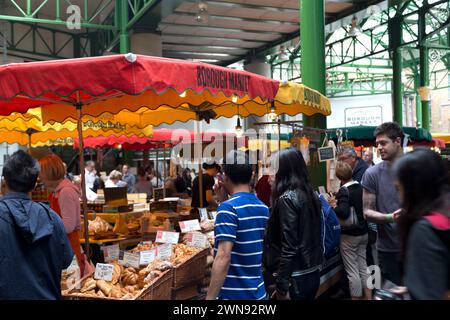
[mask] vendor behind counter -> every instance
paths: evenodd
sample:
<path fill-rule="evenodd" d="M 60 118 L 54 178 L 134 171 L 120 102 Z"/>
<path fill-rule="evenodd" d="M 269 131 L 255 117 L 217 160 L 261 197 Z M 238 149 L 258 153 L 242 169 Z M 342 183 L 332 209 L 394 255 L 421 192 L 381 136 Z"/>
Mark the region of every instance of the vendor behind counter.
<path fill-rule="evenodd" d="M 192 201 L 191 206 L 194 208 L 205 208 L 209 206 L 217 207 L 216 206 L 213 196 L 213 189 L 215 182 L 214 177 L 220 172 L 221 168 L 218 164 L 214 163 L 210 164 L 204 162 L 202 166 L 204 171 L 202 178 L 202 184 L 203 186 L 202 191 L 203 195 L 202 197 L 203 201 L 200 203 L 199 182 L 199 175 L 193 180 L 192 195 Z"/>

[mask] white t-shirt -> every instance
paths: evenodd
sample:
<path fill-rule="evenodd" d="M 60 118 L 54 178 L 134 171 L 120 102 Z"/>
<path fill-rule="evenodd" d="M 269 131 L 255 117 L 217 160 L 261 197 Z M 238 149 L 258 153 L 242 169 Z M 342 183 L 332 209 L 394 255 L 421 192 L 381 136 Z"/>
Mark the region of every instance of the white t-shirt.
<path fill-rule="evenodd" d="M 96 175 L 95 175 L 94 171 L 90 172 L 89 171 L 85 169 L 85 181 L 87 188 L 92 189 L 94 187 L 94 183 L 96 179 Z"/>
<path fill-rule="evenodd" d="M 125 187 L 127 186 L 126 182 L 122 181 L 121 180 L 116 183 L 118 184 L 115 184 L 112 180 L 108 179 L 105 184 L 105 188 L 110 188 L 121 187 Z"/>

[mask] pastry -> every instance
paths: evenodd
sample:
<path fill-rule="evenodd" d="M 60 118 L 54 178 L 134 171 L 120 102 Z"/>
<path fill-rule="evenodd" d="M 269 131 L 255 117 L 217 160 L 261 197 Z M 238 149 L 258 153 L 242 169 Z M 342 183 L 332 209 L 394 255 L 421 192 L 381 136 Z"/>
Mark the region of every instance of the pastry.
<path fill-rule="evenodd" d="M 97 286 L 96 280 L 90 278 L 86 280 L 83 286 L 80 290 L 81 293 L 84 293 L 95 289 Z"/>
<path fill-rule="evenodd" d="M 113 286 L 107 282 L 103 280 L 98 280 L 96 284 L 97 284 L 97 286 L 105 295 L 109 297 L 111 292 L 113 288 Z"/>
<path fill-rule="evenodd" d="M 134 268 L 128 268 L 126 269 L 125 269 L 122 275 L 121 281 L 124 286 L 130 285 L 134 285 L 138 283 L 138 279 L 139 277 Z"/>
<path fill-rule="evenodd" d="M 113 286 L 111 290 L 108 296 L 108 297 L 118 299 L 122 297 L 122 295 L 120 287 Z"/>
<path fill-rule="evenodd" d="M 117 283 L 121 277 L 123 270 L 123 266 L 120 265 L 116 263 L 113 263 L 114 266 L 112 274 L 112 278 L 111 282 L 113 285 Z"/>

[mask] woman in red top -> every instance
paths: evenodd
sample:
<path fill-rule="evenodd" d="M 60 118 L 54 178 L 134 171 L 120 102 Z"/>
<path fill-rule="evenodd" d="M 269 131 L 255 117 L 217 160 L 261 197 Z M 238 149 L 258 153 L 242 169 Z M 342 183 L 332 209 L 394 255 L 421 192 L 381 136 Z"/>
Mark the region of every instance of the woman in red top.
<path fill-rule="evenodd" d="M 41 180 L 47 189 L 51 192 L 49 198 L 50 206 L 62 219 L 69 240 L 72 248 L 77 258 L 77 261 L 80 268 L 80 274 L 84 276 L 85 266 L 85 258 L 81 248 L 79 237 L 80 223 L 80 196 L 81 196 L 79 188 L 66 178 L 66 167 L 60 158 L 55 155 L 49 155 L 39 160 L 41 168 L 40 175 Z"/>

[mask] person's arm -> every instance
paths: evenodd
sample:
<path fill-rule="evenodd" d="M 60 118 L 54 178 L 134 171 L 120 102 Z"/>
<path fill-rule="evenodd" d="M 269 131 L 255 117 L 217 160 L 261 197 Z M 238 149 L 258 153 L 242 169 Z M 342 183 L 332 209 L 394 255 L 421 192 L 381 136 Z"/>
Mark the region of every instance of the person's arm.
<path fill-rule="evenodd" d="M 334 210 L 337 216 L 342 219 L 347 219 L 350 215 L 349 195 L 349 191 L 344 191 L 344 188 L 341 188 L 336 196 L 336 200 L 337 200 L 335 209 Z"/>
<path fill-rule="evenodd" d="M 231 253 L 233 246 L 233 242 L 229 241 L 220 241 L 218 245 L 218 250 L 212 266 L 211 277 L 210 285 L 207 293 L 206 300 L 213 300 L 217 299 L 217 297 L 225 281 L 227 275 L 231 260 Z"/>
<path fill-rule="evenodd" d="M 213 190 L 215 182 L 214 178 L 211 177 L 211 179 L 208 179 L 204 185 L 206 184 L 205 188 L 206 192 L 206 204 L 213 207 L 217 207 L 217 204 L 215 200 L 214 199 Z M 206 178 L 205 176 L 204 178 Z"/>
<path fill-rule="evenodd" d="M 300 239 L 301 238 L 298 234 L 299 218 L 302 212 L 298 212 L 298 208 L 295 208 L 291 200 L 285 197 L 281 197 L 277 202 L 276 214 L 278 214 L 280 218 L 281 238 L 281 248 L 280 259 L 276 281 L 276 285 L 277 295 L 284 296 L 289 293 L 289 287 L 290 277 L 294 268 L 293 263 L 301 244 Z"/>
<path fill-rule="evenodd" d="M 390 214 L 381 213 L 376 210 L 376 195 L 370 192 L 364 188 L 363 191 L 363 208 L 364 218 L 369 222 L 380 224 L 386 224 L 396 222 L 402 209 L 400 209 Z"/>
<path fill-rule="evenodd" d="M 78 223 L 80 220 L 79 216 L 80 214 L 80 201 L 77 193 L 73 189 L 67 188 L 63 188 L 59 193 L 58 197 L 58 201 L 61 211 L 61 217 L 67 234 L 69 234 L 76 230 L 79 226 Z"/>

